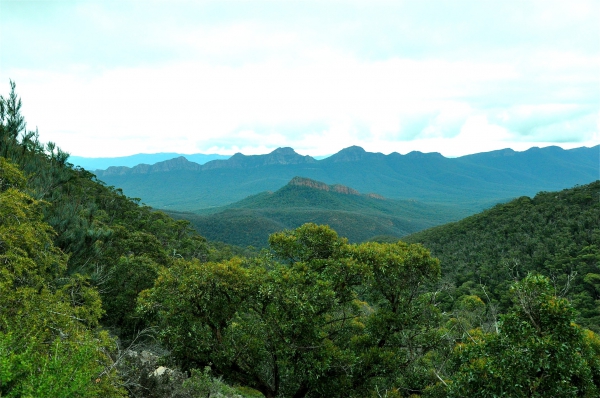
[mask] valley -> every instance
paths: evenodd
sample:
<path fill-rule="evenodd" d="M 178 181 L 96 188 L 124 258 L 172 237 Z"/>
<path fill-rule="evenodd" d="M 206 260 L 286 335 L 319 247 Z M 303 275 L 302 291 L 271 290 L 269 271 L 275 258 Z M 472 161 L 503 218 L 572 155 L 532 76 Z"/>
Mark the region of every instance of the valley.
<path fill-rule="evenodd" d="M 224 206 L 266 191 L 276 191 L 298 176 L 330 184 L 341 184 L 362 192 L 369 192 L 389 198 L 459 206 L 474 213 L 506 200 L 525 195 L 531 196 L 540 191 L 556 190 L 590 182 L 598 178 L 598 157 L 600 146 L 567 150 L 557 147 L 535 148 L 520 152 L 507 149 L 448 159 L 437 153 L 412 152 L 405 155 L 370 153 L 355 145 L 322 160 L 300 155 L 290 148 L 279 148 L 268 154 L 248 156 L 237 154 L 226 160 L 215 160 L 199 165 L 182 157 L 150 165 L 139 165 L 133 168 L 117 167 L 94 171 L 98 179 L 108 184 L 122 188 L 127 196 L 141 198 L 142 202 L 157 209 L 195 212 L 201 209 Z"/>
<path fill-rule="evenodd" d="M 274 192 L 264 192 L 222 207 L 199 210 L 195 213 L 187 212 L 166 211 L 175 218 L 189 220 L 199 233 L 211 240 L 241 246 L 267 247 L 269 235 L 280 230 L 294 229 L 308 222 L 328 225 L 351 242 L 362 242 L 378 236 L 386 236 L 391 239 L 396 238 L 434 226 L 457 220 L 471 214 L 458 206 L 438 204 L 428 204 L 411 200 L 388 199 L 376 194 L 362 194 L 351 188 L 340 185 L 331 185 L 305 178 L 295 177 L 288 184 Z"/>

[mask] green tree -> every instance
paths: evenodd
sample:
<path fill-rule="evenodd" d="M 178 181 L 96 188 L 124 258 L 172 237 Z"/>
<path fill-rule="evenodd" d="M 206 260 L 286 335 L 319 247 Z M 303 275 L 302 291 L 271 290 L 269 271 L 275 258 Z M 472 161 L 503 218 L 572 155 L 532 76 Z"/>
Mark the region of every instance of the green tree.
<path fill-rule="evenodd" d="M 98 321 L 102 313 L 100 298 L 96 289 L 90 286 L 86 278 L 78 275 L 65 276 L 67 256 L 52 244 L 54 233 L 50 226 L 42 221 L 42 202 L 35 200 L 20 190 L 24 179 L 15 166 L 0 158 L 0 265 L 0 395 L 11 397 L 66 397 L 123 396 L 123 391 L 118 387 L 119 381 L 111 367 L 110 350 L 114 343 L 105 332 L 97 331 Z"/>
<path fill-rule="evenodd" d="M 471 332 L 471 338 L 456 346 L 454 352 L 454 372 L 447 384 L 447 397 L 571 397 L 575 396 L 596 397 L 600 392 L 600 340 L 596 334 L 573 323 L 575 313 L 567 299 L 557 297 L 548 279 L 538 275 L 529 275 L 511 287 L 511 295 L 514 305 L 510 311 L 501 317 L 499 332 L 486 334 L 476 330 Z"/>
<path fill-rule="evenodd" d="M 424 388 L 423 370 L 417 365 L 424 352 L 431 348 L 438 314 L 432 304 L 432 296 L 423 293 L 424 286 L 439 277 L 439 265 L 422 247 L 403 244 L 378 244 L 350 245 L 328 227 L 306 224 L 295 230 L 273 234 L 270 238 L 271 253 L 250 261 L 235 259 L 220 263 L 206 263 L 179 261 L 169 268 L 162 268 L 153 288 L 141 294 L 139 309 L 159 325 L 163 342 L 186 368 L 201 368 L 209 364 L 228 381 L 256 388 L 267 397 L 342 396 L 364 396 L 410 384 L 415 388 Z"/>
<path fill-rule="evenodd" d="M 600 275 L 600 179 L 591 183 L 556 192 L 540 192 L 532 198 L 522 197 L 506 203 L 499 204 L 483 212 L 466 218 L 460 221 L 433 228 L 402 238 L 408 243 L 423 243 L 441 262 L 444 279 L 456 288 L 448 289 L 441 307 L 444 311 L 452 312 L 454 303 L 464 295 L 477 295 L 502 312 L 507 312 L 513 303 L 508 293 L 515 278 L 521 279 L 530 272 L 542 274 L 549 278 L 553 285 L 567 287 L 564 294 L 570 300 L 577 313 L 576 323 L 600 333 L 600 295 L 594 275 Z"/>
<path fill-rule="evenodd" d="M 418 393 L 433 380 L 423 360 L 424 355 L 438 346 L 440 339 L 438 328 L 440 320 L 440 311 L 436 308 L 435 293 L 430 292 L 440 276 L 439 260 L 431 257 L 428 251 L 420 245 L 409 245 L 402 242 L 391 244 L 370 242 L 352 247 L 352 255 L 355 260 L 368 268 L 367 278 L 362 288 L 361 297 L 369 303 L 370 310 L 364 321 L 366 327 L 363 333 L 355 338 L 357 352 L 360 353 L 353 389 L 365 393 L 370 390 L 389 391 L 399 388 L 408 393 Z"/>

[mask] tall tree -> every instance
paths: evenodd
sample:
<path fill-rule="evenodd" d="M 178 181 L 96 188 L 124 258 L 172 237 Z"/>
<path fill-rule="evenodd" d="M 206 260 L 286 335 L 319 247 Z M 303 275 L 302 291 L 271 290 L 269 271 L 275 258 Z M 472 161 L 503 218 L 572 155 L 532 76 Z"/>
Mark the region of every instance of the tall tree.
<path fill-rule="evenodd" d="M 439 265 L 422 247 L 403 244 L 378 244 L 350 245 L 328 227 L 307 224 L 295 230 L 273 234 L 270 238 L 271 254 L 252 261 L 234 260 L 222 263 L 206 263 L 181 261 L 160 271 L 154 288 L 142 293 L 139 308 L 148 316 L 153 316 L 162 331 L 162 340 L 187 368 L 211 365 L 228 380 L 256 388 L 267 397 L 342 396 L 364 396 L 376 390 L 393 390 L 401 385 L 424 388 L 424 378 L 415 375 L 419 358 L 431 347 L 432 327 L 436 322 L 436 311 L 431 304 L 431 296 L 423 293 L 423 285 L 439 278 Z"/>

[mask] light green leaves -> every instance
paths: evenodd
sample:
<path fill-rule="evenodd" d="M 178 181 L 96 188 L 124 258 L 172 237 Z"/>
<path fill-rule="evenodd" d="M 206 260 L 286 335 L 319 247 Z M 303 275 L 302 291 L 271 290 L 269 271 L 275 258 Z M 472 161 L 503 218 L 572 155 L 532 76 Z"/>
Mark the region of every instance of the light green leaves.
<path fill-rule="evenodd" d="M 268 397 L 283 396 L 304 396 L 309 393 L 320 396 L 332 396 L 344 391 L 345 395 L 363 396 L 372 392 L 378 386 L 392 391 L 397 385 L 411 383 L 422 388 L 423 376 L 414 377 L 413 372 L 423 372 L 415 365 L 432 344 L 432 328 L 436 325 L 438 314 L 429 295 L 424 293 L 423 286 L 439 278 L 439 264 L 421 247 L 401 243 L 350 245 L 328 227 L 307 224 L 297 229 L 271 235 L 270 242 L 273 255 L 246 261 L 237 259 L 220 263 L 177 261 L 171 267 L 161 269 L 154 288 L 142 293 L 138 308 L 161 328 L 162 341 L 187 368 L 201 368 L 209 364 L 227 380 L 256 388 Z"/>
<path fill-rule="evenodd" d="M 456 369 L 448 389 L 449 396 L 498 397 L 567 397 L 576 396 L 595 397 L 599 394 L 598 381 L 600 376 L 598 338 L 593 332 L 581 328 L 573 323 L 574 311 L 566 299 L 557 297 L 547 278 L 537 275 L 530 275 L 522 281 L 514 284 L 511 290 L 514 306 L 512 310 L 501 318 L 499 334 L 477 334 L 476 338 L 456 346 L 454 356 Z"/>
<path fill-rule="evenodd" d="M 106 333 L 95 330 L 102 312 L 98 291 L 90 286 L 86 278 L 79 275 L 65 276 L 67 256 L 52 244 L 53 231 L 42 219 L 40 203 L 14 187 L 0 191 L 0 368 L 0 396 L 15 397 L 119 397 L 124 393 L 118 386 L 115 372 L 109 370 L 110 360 L 108 353 L 113 343 Z M 1 170 L 7 170 L 7 163 L 0 157 Z M 19 180 L 19 172 L 11 180 Z"/>

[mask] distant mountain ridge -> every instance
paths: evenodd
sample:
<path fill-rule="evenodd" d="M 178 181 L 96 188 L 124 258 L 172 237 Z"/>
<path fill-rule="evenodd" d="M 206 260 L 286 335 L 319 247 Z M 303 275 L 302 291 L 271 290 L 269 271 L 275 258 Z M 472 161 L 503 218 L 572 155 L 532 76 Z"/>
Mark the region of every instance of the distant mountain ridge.
<path fill-rule="evenodd" d="M 202 154 L 158 153 L 148 154 L 140 153 L 140 154 L 118 157 L 92 157 L 70 156 L 68 161 L 76 166 L 82 167 L 88 170 L 103 170 L 113 166 L 117 166 L 133 167 L 140 164 L 146 164 L 150 165 L 182 156 L 188 160 L 200 164 L 204 164 L 209 161 L 217 159 L 226 159 L 230 156 L 217 154 Z"/>
<path fill-rule="evenodd" d="M 109 167 L 105 170 L 95 170 L 97 176 L 133 174 L 142 174 L 178 170 L 207 170 L 225 168 L 229 169 L 255 167 L 271 165 L 306 164 L 315 163 L 318 161 L 309 156 L 303 156 L 298 154 L 291 148 L 278 148 L 270 153 L 265 155 L 244 155 L 241 153 L 237 153 L 227 159 L 222 159 L 212 160 L 202 165 L 190 161 L 183 156 L 159 162 L 152 165 L 144 164 L 139 164 L 133 167 L 121 167 L 115 166 Z"/>
<path fill-rule="evenodd" d="M 226 205 L 265 191 L 275 191 L 287 184 L 294 176 L 301 176 L 322 182 L 327 185 L 340 184 L 362 192 L 368 192 L 394 199 L 414 199 L 419 201 L 445 203 L 460 203 L 475 212 L 498 202 L 525 195 L 533 195 L 540 191 L 558 190 L 578 184 L 586 184 L 600 176 L 600 146 L 567 150 L 557 147 L 535 148 L 520 152 L 507 149 L 448 159 L 438 153 L 411 152 L 405 155 L 394 153 L 388 155 L 367 152 L 363 148 L 352 146 L 322 160 L 300 155 L 290 148 L 279 148 L 269 154 L 247 156 L 239 153 L 226 160 L 214 160 L 201 165 L 178 158 L 152 165 L 141 165 L 131 168 L 112 168 L 95 171 L 97 177 L 108 184 L 122 188 L 126 195 L 141 198 L 144 203 L 162 209 L 192 210 Z"/>
<path fill-rule="evenodd" d="M 181 156 L 176 158 L 156 163 L 152 165 L 146 164 L 139 164 L 131 168 L 123 166 L 112 166 L 104 171 L 98 170 L 95 171 L 96 174 L 102 176 L 118 175 L 137 174 L 145 174 L 159 172 L 164 172 L 182 170 L 194 170 L 192 171 L 202 170 L 202 165 L 192 162 Z"/>
<path fill-rule="evenodd" d="M 271 165 L 313 164 L 318 161 L 310 156 L 304 156 L 297 154 L 292 148 L 286 147 L 278 148 L 266 155 L 244 155 L 241 153 L 234 154 L 231 158 L 224 160 L 216 160 L 206 163 L 202 169 L 207 170 L 221 168 L 234 168 L 257 167 Z"/>
<path fill-rule="evenodd" d="M 352 146 L 341 150 L 337 153 L 319 161 L 308 155 L 304 156 L 297 153 L 292 147 L 280 147 L 267 154 L 261 155 L 245 155 L 241 153 L 237 153 L 226 159 L 215 159 L 202 164 L 190 161 L 183 155 L 151 164 L 141 163 L 132 167 L 114 166 L 109 167 L 105 170 L 95 169 L 96 176 L 134 174 L 141 174 L 166 171 L 181 170 L 202 170 L 258 167 L 272 165 L 283 165 L 314 164 L 319 162 L 332 163 L 354 162 L 367 160 L 381 160 L 388 157 L 403 156 L 417 159 L 432 158 L 444 158 L 440 153 L 423 153 L 416 150 L 405 155 L 401 155 L 395 152 L 389 155 L 368 152 L 358 146 Z"/>

